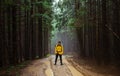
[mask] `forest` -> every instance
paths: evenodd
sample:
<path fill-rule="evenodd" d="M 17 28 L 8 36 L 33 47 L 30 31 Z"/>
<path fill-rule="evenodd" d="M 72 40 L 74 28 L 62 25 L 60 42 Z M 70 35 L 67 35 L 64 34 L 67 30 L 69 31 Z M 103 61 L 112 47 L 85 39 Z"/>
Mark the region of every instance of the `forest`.
<path fill-rule="evenodd" d="M 120 12 L 120 1 L 118 0 L 59 0 L 58 4 L 53 6 L 52 8 L 53 3 L 54 0 L 0 0 L 0 67 L 4 67 L 12 65 L 16 65 L 22 62 L 29 60 L 33 60 L 37 58 L 42 58 L 51 53 L 51 49 L 52 41 L 55 39 L 51 40 L 54 36 L 54 32 L 53 34 L 52 31 L 57 30 L 59 31 L 64 30 L 61 34 L 65 34 L 66 28 L 67 27 L 70 29 L 74 29 L 75 32 L 77 37 L 77 42 L 78 46 L 74 46 L 73 49 L 76 48 L 80 48 L 72 51 L 76 53 L 77 53 L 79 57 L 85 58 L 90 60 L 94 60 L 99 65 L 103 64 L 108 65 L 106 64 L 120 65 Z M 72 35 L 69 36 L 74 38 L 73 32 L 72 31 L 67 32 Z M 53 8 L 60 8 L 55 10 L 59 10 L 57 13 Z M 75 43 L 72 45 L 76 45 Z M 70 47 L 72 46 L 67 46 Z"/>

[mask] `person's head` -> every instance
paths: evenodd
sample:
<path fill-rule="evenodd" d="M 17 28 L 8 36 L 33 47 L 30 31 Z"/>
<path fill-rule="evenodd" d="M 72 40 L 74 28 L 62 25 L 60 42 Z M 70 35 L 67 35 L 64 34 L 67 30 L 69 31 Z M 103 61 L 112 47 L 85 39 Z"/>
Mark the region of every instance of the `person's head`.
<path fill-rule="evenodd" d="M 61 41 L 58 41 L 58 45 L 61 45 Z"/>
<path fill-rule="evenodd" d="M 61 44 L 61 41 L 58 41 L 59 44 Z"/>

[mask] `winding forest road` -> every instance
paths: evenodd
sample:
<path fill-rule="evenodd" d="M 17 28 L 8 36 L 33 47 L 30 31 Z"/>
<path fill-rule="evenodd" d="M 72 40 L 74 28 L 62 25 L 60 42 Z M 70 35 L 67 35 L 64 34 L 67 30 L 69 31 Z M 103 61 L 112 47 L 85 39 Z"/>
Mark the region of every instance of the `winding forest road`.
<path fill-rule="evenodd" d="M 66 56 L 63 56 L 63 65 L 60 65 L 60 61 L 58 57 L 58 60 L 57 65 L 54 65 L 54 58 L 55 60 L 54 55 L 51 56 L 47 58 L 42 59 L 34 61 L 35 62 L 29 63 L 31 64 L 27 66 L 29 67 L 27 67 L 21 71 L 21 75 L 19 76 L 85 76 L 77 70 L 74 68 L 76 67 L 74 67 L 67 61 Z"/>

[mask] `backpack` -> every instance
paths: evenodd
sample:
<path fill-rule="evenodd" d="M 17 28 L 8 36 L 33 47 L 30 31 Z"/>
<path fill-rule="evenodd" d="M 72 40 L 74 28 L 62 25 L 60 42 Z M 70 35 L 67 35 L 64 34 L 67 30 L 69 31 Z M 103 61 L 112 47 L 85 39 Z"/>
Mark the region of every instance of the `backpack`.
<path fill-rule="evenodd" d="M 61 45 L 57 45 L 56 47 L 56 51 L 59 52 L 63 51 L 62 50 L 62 46 Z"/>

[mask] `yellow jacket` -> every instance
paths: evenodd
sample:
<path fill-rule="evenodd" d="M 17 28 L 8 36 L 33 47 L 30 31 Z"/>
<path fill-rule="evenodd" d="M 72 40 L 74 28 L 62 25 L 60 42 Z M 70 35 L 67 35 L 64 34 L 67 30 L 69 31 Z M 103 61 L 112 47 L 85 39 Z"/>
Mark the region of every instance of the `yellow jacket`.
<path fill-rule="evenodd" d="M 59 54 L 62 55 L 63 53 L 63 46 L 61 45 L 56 45 L 55 50 L 55 54 Z"/>

